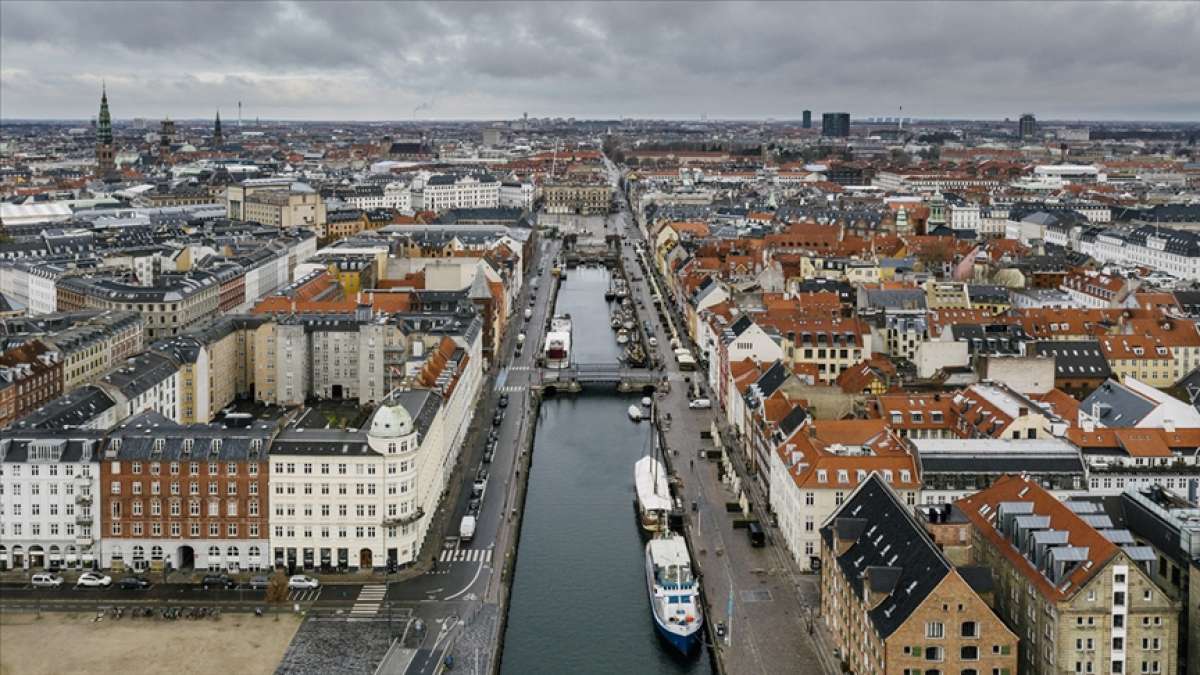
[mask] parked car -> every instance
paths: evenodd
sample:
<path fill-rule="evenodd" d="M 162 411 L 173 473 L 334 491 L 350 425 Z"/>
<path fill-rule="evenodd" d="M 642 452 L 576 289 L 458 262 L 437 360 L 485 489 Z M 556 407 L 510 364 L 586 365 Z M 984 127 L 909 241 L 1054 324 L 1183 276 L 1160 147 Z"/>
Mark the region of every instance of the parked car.
<path fill-rule="evenodd" d="M 301 590 L 316 589 L 320 587 L 320 582 L 315 578 L 304 575 L 295 575 L 289 578 L 288 585 L 289 589 L 296 589 Z"/>
<path fill-rule="evenodd" d="M 500 408 L 506 408 L 509 403 L 509 398 L 507 394 L 502 394 L 499 399 L 498 404 Z"/>
<path fill-rule="evenodd" d="M 760 523 L 756 522 L 751 522 L 747 524 L 747 533 L 752 546 L 759 547 L 765 546 L 765 533 Z"/>
<path fill-rule="evenodd" d="M 84 572 L 77 580 L 76 587 L 95 587 L 106 588 L 110 586 L 112 582 L 111 577 L 94 572 Z"/>
<path fill-rule="evenodd" d="M 478 515 L 482 504 L 481 499 L 473 497 L 469 500 L 467 508 L 467 513 L 471 515 Z"/>
<path fill-rule="evenodd" d="M 475 480 L 472 486 L 472 496 L 477 497 L 482 500 L 487 486 L 487 482 L 486 478 Z"/>
<path fill-rule="evenodd" d="M 203 577 L 200 583 L 201 587 L 205 590 L 214 589 L 236 589 L 237 583 L 227 575 L 221 574 L 208 574 Z"/>
<path fill-rule="evenodd" d="M 704 398 L 697 398 L 689 402 L 689 408 L 694 409 L 707 409 L 711 408 L 711 403 L 710 399 Z"/>
<path fill-rule="evenodd" d="M 266 576 L 254 576 L 249 581 L 248 585 L 253 590 L 266 590 L 270 584 L 270 579 Z"/>
<path fill-rule="evenodd" d="M 493 418 L 492 422 L 493 426 L 499 427 L 503 420 L 503 413 L 501 410 L 497 410 Z"/>
<path fill-rule="evenodd" d="M 121 578 L 118 582 L 118 588 L 125 590 L 145 590 L 151 587 L 151 582 L 144 578 L 135 576 Z"/>
<path fill-rule="evenodd" d="M 36 587 L 56 588 L 60 586 L 64 583 L 64 579 L 60 575 L 48 573 L 36 574 L 31 577 L 31 584 Z"/>

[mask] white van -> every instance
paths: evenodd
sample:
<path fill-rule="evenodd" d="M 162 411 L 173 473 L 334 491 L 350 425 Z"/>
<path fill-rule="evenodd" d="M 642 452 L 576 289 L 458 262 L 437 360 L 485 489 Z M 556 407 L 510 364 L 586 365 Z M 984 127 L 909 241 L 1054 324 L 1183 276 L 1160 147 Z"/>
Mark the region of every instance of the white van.
<path fill-rule="evenodd" d="M 462 518 L 460 525 L 460 530 L 459 535 L 461 543 L 468 543 L 472 541 L 476 527 L 476 520 L 475 516 L 467 515 Z"/>
<path fill-rule="evenodd" d="M 707 409 L 711 408 L 711 403 L 710 399 L 706 398 L 697 398 L 689 402 L 689 409 Z"/>

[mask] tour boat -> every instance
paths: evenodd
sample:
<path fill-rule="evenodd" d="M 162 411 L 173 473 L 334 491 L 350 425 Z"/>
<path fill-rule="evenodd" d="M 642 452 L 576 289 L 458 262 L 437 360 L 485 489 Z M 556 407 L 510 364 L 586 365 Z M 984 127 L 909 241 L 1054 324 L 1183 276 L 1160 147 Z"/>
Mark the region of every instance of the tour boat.
<path fill-rule="evenodd" d="M 631 405 L 628 410 L 628 414 L 631 419 L 636 422 L 642 421 L 643 415 L 640 409 L 637 405 Z"/>
<path fill-rule="evenodd" d="M 671 533 L 647 541 L 645 552 L 647 585 L 652 616 L 658 633 L 682 655 L 690 656 L 696 652 L 702 643 L 702 631 L 703 619 L 699 590 L 699 583 L 693 574 L 691 561 L 683 536 Z"/>
<path fill-rule="evenodd" d="M 629 340 L 629 332 L 623 328 L 618 331 L 616 340 L 619 345 L 625 345 Z"/>
<path fill-rule="evenodd" d="M 665 468 L 660 460 L 651 456 L 645 456 L 637 461 L 634 468 L 635 488 L 640 525 L 645 532 L 652 533 L 666 530 L 668 526 L 668 515 L 672 509 L 672 502 Z"/>
<path fill-rule="evenodd" d="M 552 369 L 563 369 L 569 367 L 572 332 L 572 323 L 569 315 L 557 315 L 551 321 L 550 328 L 545 338 L 544 357 L 546 367 Z"/>

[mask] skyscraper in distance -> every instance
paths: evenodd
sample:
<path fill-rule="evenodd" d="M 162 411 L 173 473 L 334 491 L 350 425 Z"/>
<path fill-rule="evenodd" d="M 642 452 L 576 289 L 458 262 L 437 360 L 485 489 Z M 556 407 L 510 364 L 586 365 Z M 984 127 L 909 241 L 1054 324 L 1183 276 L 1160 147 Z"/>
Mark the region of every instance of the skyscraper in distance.
<path fill-rule="evenodd" d="M 1019 119 L 1019 135 L 1021 139 L 1031 139 L 1035 137 L 1037 132 L 1037 124 L 1035 116 L 1031 113 L 1023 113 Z"/>
<path fill-rule="evenodd" d="M 832 113 L 823 113 L 822 124 L 822 136 L 844 138 L 849 136 L 850 118 L 849 113 L 839 112 Z"/>
<path fill-rule="evenodd" d="M 806 129 L 810 129 L 812 126 L 812 110 L 804 110 L 802 113 L 802 128 Z"/>

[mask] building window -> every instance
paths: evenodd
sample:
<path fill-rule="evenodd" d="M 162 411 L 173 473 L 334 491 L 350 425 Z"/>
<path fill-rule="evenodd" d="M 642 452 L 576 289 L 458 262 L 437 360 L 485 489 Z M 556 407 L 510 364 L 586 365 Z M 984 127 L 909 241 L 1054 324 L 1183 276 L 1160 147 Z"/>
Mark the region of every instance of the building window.
<path fill-rule="evenodd" d="M 944 638 L 944 624 L 940 622 L 926 622 L 926 638 Z"/>
<path fill-rule="evenodd" d="M 976 622 L 972 621 L 964 621 L 961 625 L 961 636 L 967 638 L 974 638 L 978 637 L 978 627 Z"/>

